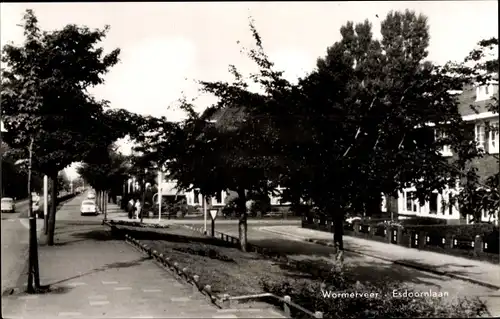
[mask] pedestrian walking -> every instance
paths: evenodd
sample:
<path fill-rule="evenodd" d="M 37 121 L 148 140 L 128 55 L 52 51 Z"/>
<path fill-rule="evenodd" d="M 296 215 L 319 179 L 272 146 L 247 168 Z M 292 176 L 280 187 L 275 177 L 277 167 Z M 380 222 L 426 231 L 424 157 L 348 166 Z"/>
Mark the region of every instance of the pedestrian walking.
<path fill-rule="evenodd" d="M 137 199 L 134 206 L 135 208 L 134 215 L 134 219 L 139 219 L 139 217 L 141 213 L 141 204 L 139 199 Z"/>
<path fill-rule="evenodd" d="M 127 212 L 128 210 L 128 215 L 129 219 L 131 219 L 133 218 L 133 214 L 135 207 L 135 203 L 133 198 L 131 198 L 128 203 Z"/>

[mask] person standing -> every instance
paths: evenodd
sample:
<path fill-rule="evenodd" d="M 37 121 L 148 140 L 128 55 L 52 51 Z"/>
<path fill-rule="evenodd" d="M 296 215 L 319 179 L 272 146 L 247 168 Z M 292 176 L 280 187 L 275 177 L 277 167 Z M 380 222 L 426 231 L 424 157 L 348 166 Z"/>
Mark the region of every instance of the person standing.
<path fill-rule="evenodd" d="M 134 206 L 135 208 L 134 215 L 134 219 L 139 219 L 139 218 L 141 211 L 141 204 L 139 199 L 137 199 Z"/>
<path fill-rule="evenodd" d="M 134 199 L 132 198 L 131 198 L 128 203 L 127 212 L 128 210 L 128 215 L 129 219 L 132 219 L 133 217 L 133 215 L 135 207 Z"/>

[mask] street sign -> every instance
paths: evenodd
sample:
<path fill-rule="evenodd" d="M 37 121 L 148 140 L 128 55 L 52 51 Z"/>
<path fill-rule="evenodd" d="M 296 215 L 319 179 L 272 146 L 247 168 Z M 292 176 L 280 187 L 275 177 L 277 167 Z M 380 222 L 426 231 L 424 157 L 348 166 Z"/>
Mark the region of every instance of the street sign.
<path fill-rule="evenodd" d="M 210 214 L 213 220 L 215 220 L 217 216 L 218 210 L 216 209 L 211 209 L 210 212 Z"/>

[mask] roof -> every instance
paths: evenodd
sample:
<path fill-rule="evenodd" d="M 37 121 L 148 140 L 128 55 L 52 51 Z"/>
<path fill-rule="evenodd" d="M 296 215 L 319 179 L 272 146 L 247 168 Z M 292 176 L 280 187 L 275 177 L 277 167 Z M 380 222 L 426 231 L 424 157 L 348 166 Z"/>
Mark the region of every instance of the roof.
<path fill-rule="evenodd" d="M 246 117 L 245 107 L 232 106 L 218 109 L 212 108 L 207 109 L 203 114 L 202 117 L 206 118 L 210 122 L 214 123 L 217 128 L 221 129 L 230 130 L 235 128 L 237 124 L 243 122 Z"/>
<path fill-rule="evenodd" d="M 492 103 L 493 99 L 484 100 L 480 101 L 476 101 L 476 88 L 471 86 L 464 89 L 462 93 L 459 97 L 459 104 L 458 109 L 459 113 L 463 116 L 475 114 L 480 113 L 488 112 L 488 104 Z M 498 98 L 498 89 L 494 92 L 494 97 Z M 476 111 L 471 107 L 472 105 L 476 110 Z"/>

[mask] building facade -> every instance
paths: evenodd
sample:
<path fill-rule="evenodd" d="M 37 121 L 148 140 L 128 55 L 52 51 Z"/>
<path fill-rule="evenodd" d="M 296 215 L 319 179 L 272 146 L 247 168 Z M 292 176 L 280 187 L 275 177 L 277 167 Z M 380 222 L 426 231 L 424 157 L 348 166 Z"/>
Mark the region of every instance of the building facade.
<path fill-rule="evenodd" d="M 202 207 L 203 203 L 203 196 L 197 188 L 187 192 L 183 191 L 179 191 L 176 187 L 175 181 L 169 180 L 167 177 L 168 173 L 163 173 L 161 189 L 162 196 L 185 196 L 188 206 L 197 207 Z M 215 196 L 207 198 L 207 208 L 222 208 L 231 200 L 237 196 L 236 192 L 229 190 L 225 191 L 222 191 Z M 284 189 L 278 186 L 275 191 L 276 194 L 269 194 L 270 203 L 272 207 L 288 206 L 291 203 L 281 202 L 281 194 Z"/>
<path fill-rule="evenodd" d="M 492 112 L 489 106 L 494 102 L 498 108 L 498 82 L 494 82 L 486 85 L 466 88 L 460 93 L 459 100 L 459 111 L 462 116 L 463 120 L 469 123 L 479 147 L 484 151 L 484 156 L 473 160 L 471 164 L 475 167 L 482 181 L 499 172 L 498 160 L 499 146 L 499 134 L 498 130 L 499 120 L 499 116 L 498 111 Z M 415 217 L 426 217 L 444 219 L 452 223 L 469 222 L 472 216 L 461 216 L 459 207 L 456 203 L 450 202 L 450 198 L 458 193 L 460 189 L 458 181 L 455 188 L 447 188 L 441 194 L 436 191 L 432 193 L 430 199 L 422 207 L 419 203 L 417 199 L 413 199 L 411 195 L 416 190 L 413 188 L 408 188 L 398 194 L 396 210 L 400 219 Z M 493 222 L 498 224 L 498 212 L 492 215 L 488 212 L 483 212 L 481 220 L 485 222 Z M 442 155 L 446 157 L 450 157 L 454 156 L 450 147 L 445 146 L 442 151 Z"/>

